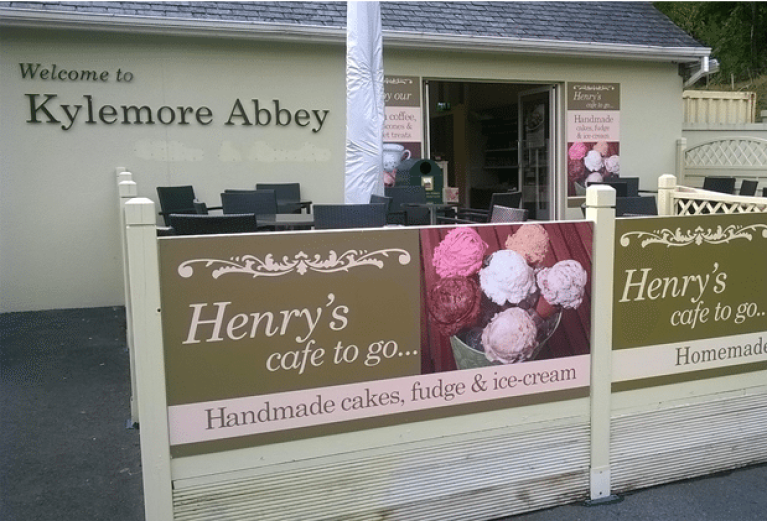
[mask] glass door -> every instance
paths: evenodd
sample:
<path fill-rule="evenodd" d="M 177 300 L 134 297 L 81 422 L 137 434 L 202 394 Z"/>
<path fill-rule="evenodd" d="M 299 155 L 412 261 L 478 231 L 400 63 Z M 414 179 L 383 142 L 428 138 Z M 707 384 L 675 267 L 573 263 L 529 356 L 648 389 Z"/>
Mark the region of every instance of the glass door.
<path fill-rule="evenodd" d="M 554 154 L 555 146 L 555 123 L 556 85 L 520 92 L 519 97 L 519 181 L 523 194 L 523 207 L 529 210 L 529 219 L 540 220 L 548 220 L 556 218 L 556 195 L 555 158 Z"/>

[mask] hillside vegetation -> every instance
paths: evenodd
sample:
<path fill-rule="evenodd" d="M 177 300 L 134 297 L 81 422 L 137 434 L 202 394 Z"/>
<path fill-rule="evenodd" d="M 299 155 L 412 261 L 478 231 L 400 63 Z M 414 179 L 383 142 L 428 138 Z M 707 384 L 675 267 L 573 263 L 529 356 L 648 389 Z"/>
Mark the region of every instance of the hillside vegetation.
<path fill-rule="evenodd" d="M 702 90 L 745 91 L 757 92 L 757 117 L 762 110 L 767 110 L 767 2 L 752 1 L 750 2 L 654 2 L 655 7 L 669 17 L 673 22 L 699 41 L 712 49 L 711 57 L 719 62 L 720 72 L 698 82 L 693 88 Z"/>

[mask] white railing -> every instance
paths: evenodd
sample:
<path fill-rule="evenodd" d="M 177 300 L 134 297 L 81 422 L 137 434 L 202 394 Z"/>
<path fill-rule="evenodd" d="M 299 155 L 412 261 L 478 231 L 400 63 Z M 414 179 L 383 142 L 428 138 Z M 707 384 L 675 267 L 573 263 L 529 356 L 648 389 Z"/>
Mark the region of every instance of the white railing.
<path fill-rule="evenodd" d="M 743 213 L 756 213 L 767 212 L 767 198 L 763 197 L 731 195 L 685 186 L 677 185 L 677 177 L 667 174 L 660 177 L 658 183 L 658 215 L 672 216 L 695 215 L 718 213 L 730 214 Z"/>
<path fill-rule="evenodd" d="M 139 421 L 135 363 L 135 352 L 133 338 L 133 331 L 130 286 L 130 279 L 127 260 L 126 227 L 125 216 L 125 206 L 128 201 L 137 196 L 137 186 L 130 173 L 121 167 L 116 167 L 120 239 L 123 263 L 124 295 L 126 314 L 126 341 L 129 353 L 131 388 L 130 406 L 131 414 L 130 425 L 137 425 Z"/>
<path fill-rule="evenodd" d="M 676 175 L 680 183 L 690 187 L 702 187 L 704 180 L 707 176 L 727 176 L 736 178 L 736 191 L 743 180 L 751 180 L 761 182 L 764 187 L 767 182 L 767 139 L 747 136 L 739 137 L 724 137 L 704 142 L 688 148 L 686 139 L 682 138 L 677 141 L 677 152 Z"/>

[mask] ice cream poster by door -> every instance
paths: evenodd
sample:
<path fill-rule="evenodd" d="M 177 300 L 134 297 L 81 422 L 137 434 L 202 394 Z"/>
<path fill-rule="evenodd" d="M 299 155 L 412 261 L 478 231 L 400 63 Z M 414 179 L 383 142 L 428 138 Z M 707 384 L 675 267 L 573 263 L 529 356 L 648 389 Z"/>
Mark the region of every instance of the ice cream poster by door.
<path fill-rule="evenodd" d="M 613 301 L 613 357 L 614 390 L 626 390 L 767 369 L 767 298 L 762 281 L 767 277 L 767 221 L 763 213 L 711 215 L 665 218 L 621 219 L 616 220 L 615 273 Z"/>
<path fill-rule="evenodd" d="M 423 130 L 421 102 L 420 78 L 409 76 L 384 76 L 384 105 L 385 119 L 383 139 L 383 150 L 384 186 L 392 186 L 399 184 L 409 185 L 410 181 L 408 171 L 402 171 L 401 164 L 411 165 L 412 161 L 408 162 L 422 157 Z"/>
<path fill-rule="evenodd" d="M 601 182 L 607 180 L 617 180 L 620 176 L 620 83 L 567 83 L 567 138 L 568 196 L 584 196 L 587 185 L 592 182 Z"/>

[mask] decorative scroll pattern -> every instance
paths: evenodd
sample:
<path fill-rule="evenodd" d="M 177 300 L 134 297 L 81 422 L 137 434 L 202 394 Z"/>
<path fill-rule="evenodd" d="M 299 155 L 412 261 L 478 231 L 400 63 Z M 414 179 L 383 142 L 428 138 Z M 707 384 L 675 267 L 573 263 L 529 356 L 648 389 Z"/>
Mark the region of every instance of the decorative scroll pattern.
<path fill-rule="evenodd" d="M 263 260 L 253 255 L 246 255 L 233 257 L 228 260 L 214 259 L 194 259 L 183 262 L 178 268 L 178 274 L 184 278 L 192 277 L 194 270 L 192 265 L 202 263 L 205 267 L 218 266 L 210 273 L 215 280 L 223 275 L 235 273 L 250 275 L 254 278 L 259 276 L 274 277 L 282 276 L 294 272 L 300 275 L 304 275 L 309 272 L 330 273 L 342 271 L 349 271 L 353 268 L 364 266 L 372 266 L 382 269 L 384 265 L 384 259 L 396 255 L 400 266 L 410 264 L 411 256 L 407 250 L 393 248 L 375 251 L 359 250 L 349 250 L 339 255 L 333 250 L 329 251 L 327 257 L 323 259 L 320 254 L 310 255 L 300 250 L 293 258 L 285 256 L 278 260 L 271 254 L 267 254 Z"/>
<path fill-rule="evenodd" d="M 760 230 L 762 238 L 767 238 L 767 225 L 760 224 L 748 225 L 750 226 L 732 225 L 725 227 L 718 226 L 714 229 L 705 229 L 699 226 L 693 230 L 688 230 L 683 232 L 681 228 L 674 230 L 665 229 L 652 232 L 635 231 L 625 233 L 620 239 L 620 244 L 624 247 L 628 247 L 631 241 L 631 236 L 635 236 L 641 240 L 641 247 L 644 248 L 651 244 L 660 244 L 669 247 L 679 247 L 691 245 L 700 245 L 704 242 L 710 244 L 725 244 L 737 239 L 753 240 L 754 233 Z"/>

